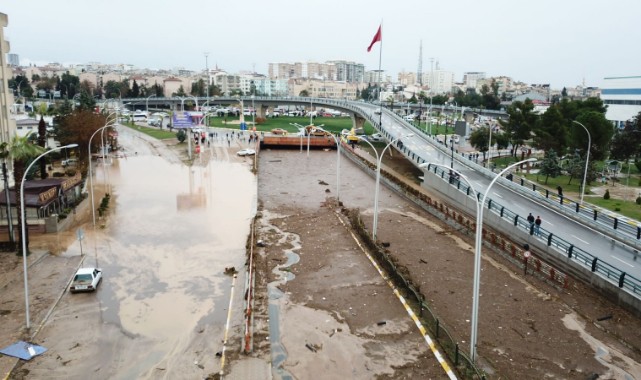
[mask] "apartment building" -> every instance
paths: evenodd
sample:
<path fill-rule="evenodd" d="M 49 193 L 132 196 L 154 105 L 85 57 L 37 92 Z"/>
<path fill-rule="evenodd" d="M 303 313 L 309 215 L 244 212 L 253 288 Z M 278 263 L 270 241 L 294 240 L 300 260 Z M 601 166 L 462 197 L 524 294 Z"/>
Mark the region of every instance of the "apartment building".
<path fill-rule="evenodd" d="M 483 72 L 465 72 L 463 75 L 463 81 L 465 88 L 479 89 L 478 82 L 481 80 L 485 79 L 487 73 Z"/>
<path fill-rule="evenodd" d="M 8 24 L 8 17 L 5 13 L 0 13 L 0 142 L 9 142 L 16 132 L 16 126 L 14 118 L 11 115 L 11 111 L 14 101 L 12 92 L 8 85 L 8 79 L 12 77 L 12 72 L 9 68 L 6 58 L 10 48 L 9 42 L 5 40 L 4 33 L 4 29 Z"/>
<path fill-rule="evenodd" d="M 347 99 L 351 100 L 356 99 L 356 94 L 361 84 L 350 82 L 327 81 L 314 79 L 290 79 L 288 82 L 288 93 L 292 96 L 298 96 L 303 91 L 307 92 L 308 96 L 312 97 L 338 99 Z"/>

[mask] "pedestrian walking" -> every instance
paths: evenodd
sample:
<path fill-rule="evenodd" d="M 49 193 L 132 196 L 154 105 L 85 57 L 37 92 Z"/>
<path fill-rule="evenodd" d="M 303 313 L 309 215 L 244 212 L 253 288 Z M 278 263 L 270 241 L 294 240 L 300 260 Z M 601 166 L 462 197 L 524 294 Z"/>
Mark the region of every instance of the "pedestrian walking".
<path fill-rule="evenodd" d="M 527 216 L 527 220 L 531 226 L 532 225 L 533 225 L 535 221 L 535 219 L 533 215 L 531 214 L 533 213 L 529 213 L 528 218 Z"/>
<path fill-rule="evenodd" d="M 541 216 L 537 216 L 535 222 L 535 233 L 536 235 L 540 235 L 540 228 L 542 221 L 540 217 Z"/>

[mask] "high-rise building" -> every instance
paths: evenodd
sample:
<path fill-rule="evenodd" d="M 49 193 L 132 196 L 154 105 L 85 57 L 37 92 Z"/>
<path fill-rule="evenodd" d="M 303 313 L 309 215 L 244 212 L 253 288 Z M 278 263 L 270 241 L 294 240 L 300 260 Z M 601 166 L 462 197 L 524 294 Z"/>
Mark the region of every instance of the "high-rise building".
<path fill-rule="evenodd" d="M 12 73 L 7 64 L 6 58 L 11 46 L 8 41 L 5 41 L 4 34 L 4 29 L 8 24 L 8 17 L 5 13 L 0 13 L 0 143 L 5 142 L 9 142 L 16 132 L 15 120 L 9 115 L 13 104 L 13 95 L 8 85 L 8 81 L 11 77 Z"/>
<path fill-rule="evenodd" d="M 17 54 L 9 53 L 7 56 L 8 61 L 8 65 L 15 67 L 21 66 L 20 65 L 19 55 Z"/>

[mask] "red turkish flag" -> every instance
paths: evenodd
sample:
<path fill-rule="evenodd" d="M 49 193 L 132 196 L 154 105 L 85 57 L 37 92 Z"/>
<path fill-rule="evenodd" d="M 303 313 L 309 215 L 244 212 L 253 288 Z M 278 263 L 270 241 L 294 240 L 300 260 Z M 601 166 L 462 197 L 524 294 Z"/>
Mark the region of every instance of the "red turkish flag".
<path fill-rule="evenodd" d="M 382 26 L 379 26 L 378 30 L 375 35 L 372 41 L 368 47 L 366 52 L 370 52 L 372 48 L 373 45 L 377 42 L 383 41 L 382 40 Z"/>

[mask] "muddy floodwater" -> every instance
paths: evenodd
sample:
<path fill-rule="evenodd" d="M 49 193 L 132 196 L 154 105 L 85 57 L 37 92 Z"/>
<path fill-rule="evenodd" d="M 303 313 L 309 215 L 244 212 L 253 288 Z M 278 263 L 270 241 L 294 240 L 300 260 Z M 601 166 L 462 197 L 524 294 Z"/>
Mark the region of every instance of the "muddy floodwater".
<path fill-rule="evenodd" d="M 216 355 L 221 349 L 231 296 L 234 309 L 241 310 L 243 279 L 224 274 L 225 268 L 234 267 L 242 271 L 245 259 L 245 245 L 251 220 L 256 212 L 256 178 L 247 162 L 222 157 L 206 150 L 191 168 L 162 151 L 155 149 L 137 133 L 121 127 L 119 141 L 126 155 L 105 165 L 94 163 L 94 185 L 112 192 L 107 219 L 98 218 L 96 229 L 87 224 L 83 250 L 86 256 L 83 266 L 95 265 L 103 269 L 104 280 L 96 294 L 65 295 L 40 334 L 50 353 L 27 367 L 31 378 L 84 378 L 88 375 L 100 379 L 150 379 L 203 378 L 218 371 L 220 359 Z M 232 315 L 232 329 L 242 323 L 242 315 Z M 78 254 L 78 242 L 74 242 L 64 254 Z M 96 198 L 96 208 L 102 199 Z"/>

